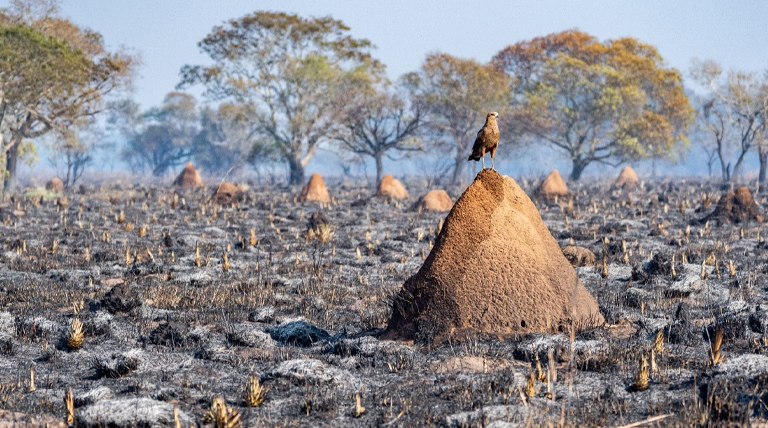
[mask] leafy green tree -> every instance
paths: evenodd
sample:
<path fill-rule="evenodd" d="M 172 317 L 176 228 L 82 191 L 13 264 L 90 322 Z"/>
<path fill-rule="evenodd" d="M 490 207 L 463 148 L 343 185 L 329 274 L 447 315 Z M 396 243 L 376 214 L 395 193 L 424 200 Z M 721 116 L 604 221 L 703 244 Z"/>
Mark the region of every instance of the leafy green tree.
<path fill-rule="evenodd" d="M 383 160 L 385 156 L 394 159 L 393 152 L 398 152 L 405 155 L 423 150 L 418 134 L 422 121 L 422 107 L 418 104 L 409 105 L 407 90 L 409 85 L 407 81 L 402 81 L 398 88 L 393 88 L 389 82 L 385 80 L 366 89 L 359 90 L 354 98 L 350 103 L 342 121 L 342 126 L 335 138 L 340 144 L 342 149 L 359 156 L 371 157 L 375 160 L 377 183 L 383 176 Z"/>
<path fill-rule="evenodd" d="M 170 170 L 186 163 L 193 154 L 193 142 L 199 131 L 199 117 L 196 100 L 192 95 L 179 92 L 170 92 L 165 96 L 162 106 L 150 109 L 138 115 L 138 107 L 129 102 L 123 106 L 121 116 L 123 134 L 127 137 L 127 143 L 120 156 L 135 170 L 150 170 L 154 176 L 161 176 Z"/>
<path fill-rule="evenodd" d="M 693 117 L 693 110 L 683 90 L 681 74 L 676 70 L 665 66 L 663 59 L 654 47 L 631 38 L 623 38 L 601 42 L 588 34 L 573 29 L 507 46 L 491 60 L 494 65 L 508 74 L 512 80 L 511 86 L 510 119 L 501 124 L 513 124 L 508 132 L 522 139 L 548 144 L 562 151 L 572 161 L 571 180 L 578 180 L 587 166 L 594 162 L 616 165 L 629 160 L 675 158 L 687 146 L 686 131 Z"/>
<path fill-rule="evenodd" d="M 702 98 L 697 117 L 700 126 L 709 132 L 709 141 L 717 155 L 721 170 L 722 181 L 729 182 L 737 177 L 748 152 L 757 147 L 760 161 L 760 183 L 765 182 L 768 162 L 768 150 L 766 150 L 766 131 L 768 127 L 768 78 L 755 73 L 736 71 L 725 72 L 719 64 L 711 61 L 694 61 L 691 71 L 691 77 L 708 91 Z M 730 159 L 731 153 L 735 153 L 735 159 Z"/>
<path fill-rule="evenodd" d="M 44 15 L 33 15 L 35 2 L 14 1 L 11 8 L 0 11 L 0 133 L 4 159 L 4 189 L 8 190 L 14 186 L 22 146 L 53 131 L 55 135 L 66 135 L 68 130 L 74 130 L 91 122 L 105 107 L 104 98 L 129 86 L 136 60 L 128 54 L 107 52 L 99 34 L 76 26 L 67 20 L 56 17 L 55 2 L 42 2 Z"/>
<path fill-rule="evenodd" d="M 371 44 L 366 40 L 352 38 L 348 33 L 349 28 L 340 21 L 328 17 L 318 18 L 306 18 L 284 13 L 257 12 L 230 21 L 224 25 L 215 27 L 199 44 L 200 49 L 212 59 L 214 64 L 210 66 L 183 66 L 181 87 L 198 83 L 206 85 L 206 95 L 213 100 L 226 100 L 249 109 L 260 137 L 257 141 L 273 146 L 282 161 L 289 165 L 291 185 L 304 182 L 304 168 L 312 158 L 319 144 L 329 139 L 344 108 L 345 98 L 360 80 L 365 81 L 367 73 L 379 65 L 371 59 L 369 52 Z"/>
<path fill-rule="evenodd" d="M 427 56 L 419 71 L 406 75 L 411 87 L 411 102 L 423 109 L 424 130 L 438 146 L 446 150 L 453 159 L 452 183 L 457 183 L 462 179 L 467 162 L 467 157 L 470 153 L 478 130 L 482 127 L 487 113 L 491 111 L 499 111 L 501 116 L 500 122 L 505 121 L 503 110 L 509 99 L 509 79 L 505 74 L 490 66 L 481 64 L 474 60 L 455 57 L 444 53 L 434 53 Z"/>

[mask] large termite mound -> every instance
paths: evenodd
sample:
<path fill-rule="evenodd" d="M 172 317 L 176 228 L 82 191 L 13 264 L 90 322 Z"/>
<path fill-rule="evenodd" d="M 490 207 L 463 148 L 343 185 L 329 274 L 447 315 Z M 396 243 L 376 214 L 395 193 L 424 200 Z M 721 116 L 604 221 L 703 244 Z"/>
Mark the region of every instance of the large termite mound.
<path fill-rule="evenodd" d="M 414 340 L 428 342 L 458 332 L 504 334 L 565 331 L 571 327 L 582 328 L 602 324 L 604 320 L 594 299 L 585 288 L 541 218 L 533 203 L 514 180 L 491 170 L 483 170 L 455 204 L 448 216 L 430 254 L 419 271 L 405 282 L 393 305 L 393 312 L 383 339 Z"/>
<path fill-rule="evenodd" d="M 45 186 L 46 190 L 54 192 L 58 192 L 60 193 L 64 191 L 64 185 L 63 181 L 59 178 L 55 177 L 53 178 L 47 182 Z"/>
<path fill-rule="evenodd" d="M 631 190 L 637 187 L 641 183 L 634 169 L 629 166 L 625 166 L 620 173 L 619 177 L 617 179 L 614 184 L 615 187 L 626 190 Z"/>
<path fill-rule="evenodd" d="M 329 194 L 322 177 L 319 173 L 314 173 L 302 190 L 298 198 L 298 202 L 318 202 L 322 204 L 327 204 L 331 202 Z"/>
<path fill-rule="evenodd" d="M 377 191 L 376 196 L 387 197 L 395 199 L 405 199 L 409 196 L 408 192 L 402 183 L 390 174 L 386 174 L 380 181 Z"/>
<path fill-rule="evenodd" d="M 198 172 L 191 162 L 189 162 L 182 171 L 173 182 L 173 185 L 179 187 L 183 189 L 191 189 L 205 186 Z"/>
<path fill-rule="evenodd" d="M 220 205 L 229 205 L 234 204 L 243 200 L 245 193 L 241 187 L 232 183 L 227 182 L 223 182 L 218 185 L 216 192 L 215 192 L 212 197 L 213 202 Z"/>
<path fill-rule="evenodd" d="M 719 200 L 713 212 L 702 220 L 703 222 L 707 221 L 714 220 L 720 223 L 728 223 L 765 222 L 765 217 L 761 212 L 750 191 L 747 187 L 739 187 L 735 191 L 731 190 L 727 191 Z"/>
<path fill-rule="evenodd" d="M 560 174 L 558 170 L 553 170 L 541 183 L 537 190 L 537 194 L 547 200 L 553 200 L 568 196 L 570 193 L 565 181 Z"/>
<path fill-rule="evenodd" d="M 452 208 L 453 203 L 449 195 L 445 190 L 440 189 L 438 190 L 430 190 L 419 199 L 411 208 L 412 211 L 416 211 L 420 210 L 432 212 L 448 212 Z"/>

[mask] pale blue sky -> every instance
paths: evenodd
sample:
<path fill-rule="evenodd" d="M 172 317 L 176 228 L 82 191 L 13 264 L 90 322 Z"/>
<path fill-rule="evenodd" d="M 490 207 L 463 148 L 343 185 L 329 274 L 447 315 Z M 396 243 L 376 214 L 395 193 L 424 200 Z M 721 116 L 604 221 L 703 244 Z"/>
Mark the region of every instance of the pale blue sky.
<path fill-rule="evenodd" d="M 166 93 L 174 89 L 179 80 L 179 70 L 185 64 L 205 63 L 208 59 L 199 52 L 197 44 L 215 25 L 257 10 L 283 11 L 309 16 L 332 16 L 347 23 L 353 36 L 371 40 L 377 46 L 373 54 L 387 65 L 391 77 L 417 69 L 428 52 L 440 51 L 485 62 L 506 45 L 574 27 L 603 39 L 631 36 L 656 46 L 670 65 L 686 73 L 693 58 L 715 59 L 728 68 L 755 71 L 768 70 L 768 1 L 748 0 L 655 0 L 633 1 L 562 0 L 512 1 L 404 0 L 355 1 L 349 0 L 218 0 L 62 0 L 63 13 L 74 22 L 100 32 L 111 49 L 123 45 L 140 54 L 143 60 L 133 97 L 145 109 L 160 103 Z M 532 155 L 522 158 L 502 154 L 499 164 L 506 173 L 541 174 L 555 167 L 568 172 L 571 166 L 560 157 Z M 692 147 L 685 162 L 665 169 L 666 173 L 706 175 L 706 169 L 700 148 Z M 338 173 L 335 156 L 321 152 L 307 170 Z M 425 167 L 410 163 L 391 163 L 386 166 L 405 173 L 420 171 Z M 587 174 L 596 174 L 606 169 L 597 165 L 589 167 Z M 752 173 L 756 167 L 752 155 L 744 172 Z M 9 0 L 0 0 L 0 6 L 7 6 Z M 189 91 L 199 95 L 200 88 Z"/>
<path fill-rule="evenodd" d="M 670 65 L 686 71 L 692 58 L 710 58 L 720 61 L 727 67 L 754 71 L 768 68 L 768 1 L 678 1 L 615 1 L 572 0 L 514 1 L 400 0 L 395 1 L 309 0 L 266 0 L 254 1 L 230 0 L 63 0 L 63 12 L 76 23 L 87 26 L 103 34 L 107 44 L 113 47 L 124 45 L 135 49 L 144 58 L 134 98 L 145 108 L 160 103 L 164 95 L 177 84 L 179 68 L 184 64 L 205 62 L 196 45 L 215 25 L 257 10 L 284 11 L 316 16 L 331 15 L 347 23 L 355 37 L 369 38 L 378 48 L 373 53 L 386 64 L 392 77 L 418 68 L 426 53 L 437 50 L 486 62 L 502 48 L 518 41 L 571 28 L 578 28 L 603 39 L 630 35 L 656 46 Z"/>

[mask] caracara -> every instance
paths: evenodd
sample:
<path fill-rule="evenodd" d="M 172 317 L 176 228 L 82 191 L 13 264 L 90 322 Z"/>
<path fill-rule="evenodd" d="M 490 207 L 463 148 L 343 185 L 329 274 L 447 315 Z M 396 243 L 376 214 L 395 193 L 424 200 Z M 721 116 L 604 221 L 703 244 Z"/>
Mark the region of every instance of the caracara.
<path fill-rule="evenodd" d="M 498 112 L 491 112 L 487 114 L 486 120 L 484 125 L 478 133 L 472 149 L 472 153 L 467 160 L 475 161 L 482 160 L 482 166 L 485 170 L 484 161 L 485 152 L 490 152 L 492 164 L 492 169 L 494 169 L 493 163 L 495 152 L 498 146 L 499 140 L 499 129 L 496 120 L 498 116 Z"/>

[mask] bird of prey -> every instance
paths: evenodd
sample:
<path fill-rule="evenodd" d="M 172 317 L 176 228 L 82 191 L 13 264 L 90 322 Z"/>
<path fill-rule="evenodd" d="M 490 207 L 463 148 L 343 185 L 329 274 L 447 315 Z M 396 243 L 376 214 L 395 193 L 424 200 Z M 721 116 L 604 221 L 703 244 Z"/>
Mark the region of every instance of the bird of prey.
<path fill-rule="evenodd" d="M 467 160 L 475 161 L 482 160 L 483 169 L 485 169 L 484 158 L 486 152 L 490 152 L 492 164 L 491 169 L 494 169 L 493 163 L 495 152 L 498 146 L 499 140 L 499 129 L 496 120 L 498 116 L 498 112 L 491 112 L 487 114 L 484 126 L 478 131 L 476 139 L 473 146 L 472 153 Z"/>

